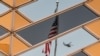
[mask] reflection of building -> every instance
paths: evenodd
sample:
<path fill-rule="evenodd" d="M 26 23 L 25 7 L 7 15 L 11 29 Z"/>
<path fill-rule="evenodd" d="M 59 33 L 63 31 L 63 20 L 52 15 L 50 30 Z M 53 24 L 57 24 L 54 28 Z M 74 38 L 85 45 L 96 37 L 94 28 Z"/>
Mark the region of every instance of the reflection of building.
<path fill-rule="evenodd" d="M 99 45 L 95 45 L 100 42 L 98 40 L 100 37 L 100 28 L 99 24 L 100 24 L 99 20 L 100 12 L 100 7 L 97 6 L 98 3 L 97 2 L 99 2 L 99 0 L 90 0 L 92 1 L 86 0 L 59 0 L 59 3 L 58 10 L 56 13 L 54 12 L 56 7 L 56 0 L 37 0 L 39 1 L 33 0 L 0 0 L 0 38 L 0 55 L 4 55 L 15 56 L 13 55 L 20 56 L 35 56 L 33 55 L 41 56 L 45 56 L 45 55 L 42 51 L 44 47 L 44 44 L 49 41 L 53 41 L 52 42 L 50 49 L 50 56 L 54 56 L 55 44 L 55 38 L 57 38 L 57 45 L 56 56 L 65 56 L 63 55 L 72 56 L 81 56 L 79 55 L 86 56 L 88 55 L 93 56 L 100 56 L 100 55 L 98 52 L 98 51 L 93 52 L 92 50 L 95 50 L 95 48 L 97 49 Z M 48 39 L 48 35 L 50 32 L 51 27 L 55 20 L 56 16 L 59 16 L 58 34 L 57 35 L 53 37 Z M 65 46 L 64 44 L 68 44 L 69 43 L 72 45 L 69 47 Z"/>

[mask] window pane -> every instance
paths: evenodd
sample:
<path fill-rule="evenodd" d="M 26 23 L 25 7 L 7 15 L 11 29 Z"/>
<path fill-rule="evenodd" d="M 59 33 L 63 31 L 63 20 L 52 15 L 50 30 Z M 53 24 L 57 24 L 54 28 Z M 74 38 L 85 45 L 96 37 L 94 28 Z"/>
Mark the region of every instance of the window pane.
<path fill-rule="evenodd" d="M 10 9 L 2 3 L 0 1 L 0 15 L 8 11 Z"/>
<path fill-rule="evenodd" d="M 21 8 L 19 8 L 19 11 L 23 14 L 30 19 L 35 22 L 41 20 L 41 19 L 46 17 L 54 13 L 56 6 L 56 0 L 38 0 L 37 2 L 33 3 L 30 4 Z M 81 3 L 87 1 L 85 0 L 59 0 L 59 6 L 58 11 L 60 11 L 64 9 L 67 9 Z"/>
<path fill-rule="evenodd" d="M 57 46 L 57 50 L 56 53 L 57 51 L 57 56 L 63 56 L 68 55 L 76 51 L 78 51 L 78 50 L 90 45 L 98 41 L 97 40 L 97 39 L 84 30 L 85 29 L 80 28 L 76 30 L 71 32 L 71 33 L 66 34 L 57 39 L 58 40 L 57 43 L 58 43 Z M 43 56 L 46 54 L 42 53 L 43 49 L 44 47 L 45 49 L 44 44 L 40 46 L 35 48 L 32 48 L 18 55 L 19 56 L 28 56 L 30 53 L 30 56 L 35 56 L 33 55 L 41 56 L 39 55 Z M 50 56 L 53 56 L 54 55 L 55 41 L 56 40 L 53 40 L 50 48 L 51 53 L 50 51 Z M 63 44 L 63 42 L 66 44 L 70 42 L 71 42 L 71 47 L 68 47 Z"/>

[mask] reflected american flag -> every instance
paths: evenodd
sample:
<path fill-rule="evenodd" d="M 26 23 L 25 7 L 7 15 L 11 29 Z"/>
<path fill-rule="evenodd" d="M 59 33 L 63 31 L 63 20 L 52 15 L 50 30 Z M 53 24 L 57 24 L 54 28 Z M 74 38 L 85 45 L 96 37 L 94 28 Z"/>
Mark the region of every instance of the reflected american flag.
<path fill-rule="evenodd" d="M 54 22 L 51 27 L 50 32 L 48 36 L 48 38 L 51 38 L 58 34 L 58 16 L 56 16 L 56 18 Z M 52 41 L 48 41 L 50 42 L 45 43 L 45 47 L 42 52 L 45 53 L 45 56 L 50 56 L 50 52 Z"/>

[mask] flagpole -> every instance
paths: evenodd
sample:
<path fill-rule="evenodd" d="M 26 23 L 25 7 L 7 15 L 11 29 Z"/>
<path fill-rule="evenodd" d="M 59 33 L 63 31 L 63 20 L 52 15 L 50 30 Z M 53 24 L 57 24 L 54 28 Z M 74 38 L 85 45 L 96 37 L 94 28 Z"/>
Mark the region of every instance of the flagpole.
<path fill-rule="evenodd" d="M 55 47 L 54 52 L 54 56 L 56 56 L 57 48 L 57 39 L 55 39 Z M 56 2 L 56 6 L 55 13 L 58 11 L 59 1 L 57 0 Z M 58 21 L 58 18 L 60 17 L 56 16 L 56 20 Z M 58 31 L 58 29 L 56 30 Z M 59 22 L 57 22 L 57 23 L 58 23 Z M 57 33 L 58 33 L 59 32 L 57 32 Z"/>

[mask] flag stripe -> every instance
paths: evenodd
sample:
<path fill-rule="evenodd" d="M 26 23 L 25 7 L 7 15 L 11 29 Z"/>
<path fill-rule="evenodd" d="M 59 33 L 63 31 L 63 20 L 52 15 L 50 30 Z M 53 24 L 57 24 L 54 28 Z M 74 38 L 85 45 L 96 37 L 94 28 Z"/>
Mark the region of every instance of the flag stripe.
<path fill-rule="evenodd" d="M 57 17 L 52 25 L 49 33 L 48 38 L 51 38 L 55 36 L 56 34 L 57 36 L 58 30 L 58 17 Z M 49 42 L 45 44 L 45 48 L 43 49 L 43 53 L 45 53 L 45 56 L 50 56 L 50 52 L 51 42 L 50 40 Z"/>

